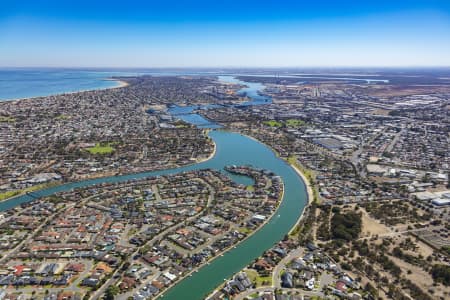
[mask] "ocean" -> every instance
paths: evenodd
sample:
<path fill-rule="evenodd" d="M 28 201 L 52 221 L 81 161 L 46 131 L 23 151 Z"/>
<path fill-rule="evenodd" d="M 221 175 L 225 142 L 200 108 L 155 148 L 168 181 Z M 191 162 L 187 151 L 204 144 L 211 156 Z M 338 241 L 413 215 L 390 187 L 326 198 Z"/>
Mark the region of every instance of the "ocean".
<path fill-rule="evenodd" d="M 105 71 L 69 69 L 23 69 L 0 69 L 0 101 L 51 95 L 79 91 L 109 88 L 119 86 L 119 82 L 109 79 L 113 76 L 130 76 L 137 75 L 137 73 L 129 72 Z"/>

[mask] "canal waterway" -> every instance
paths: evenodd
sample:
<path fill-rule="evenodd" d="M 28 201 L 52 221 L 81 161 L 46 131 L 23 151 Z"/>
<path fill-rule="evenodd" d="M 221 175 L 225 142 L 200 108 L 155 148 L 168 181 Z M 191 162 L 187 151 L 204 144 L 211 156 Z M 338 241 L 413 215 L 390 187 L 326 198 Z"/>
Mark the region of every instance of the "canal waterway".
<path fill-rule="evenodd" d="M 254 82 L 248 82 L 237 79 L 235 76 L 229 75 L 218 76 L 219 81 L 227 83 L 231 83 L 238 84 L 246 86 L 237 92 L 238 95 L 245 97 L 245 96 L 249 98 L 249 100 L 235 106 L 248 106 L 269 104 L 272 103 L 272 99 L 268 96 L 263 94 L 262 93 L 265 87 L 262 83 Z"/>
<path fill-rule="evenodd" d="M 304 183 L 290 165 L 276 156 L 273 151 L 266 146 L 252 139 L 239 134 L 222 131 L 214 131 L 209 134 L 217 144 L 217 154 L 207 165 L 211 163 L 213 168 L 220 168 L 228 164 L 242 165 L 247 164 L 260 168 L 270 170 L 282 178 L 284 185 L 284 193 L 282 201 L 278 209 L 268 223 L 250 237 L 232 249 L 203 267 L 191 277 L 186 278 L 169 290 L 161 299 L 176 299 L 197 300 L 203 298 L 226 279 L 243 268 L 284 237 L 296 223 L 307 203 L 307 195 Z"/>
<path fill-rule="evenodd" d="M 222 171 L 225 166 L 234 165 L 248 165 L 269 170 L 281 177 L 285 188 L 282 202 L 271 220 L 253 235 L 233 249 L 214 260 L 210 264 L 203 267 L 191 277 L 187 277 L 168 291 L 162 298 L 167 299 L 174 299 L 197 300 L 202 298 L 229 277 L 244 267 L 261 254 L 283 238 L 295 224 L 307 203 L 307 195 L 304 183 L 290 165 L 276 156 L 272 150 L 263 144 L 243 135 L 226 131 L 215 130 L 208 133 L 216 145 L 216 152 L 213 158 L 204 162 L 179 168 L 150 172 L 94 179 L 66 184 L 50 188 L 33 193 L 33 197 L 29 195 L 20 196 L 0 203 L 0 210 L 5 210 L 33 200 L 37 197 L 48 196 L 55 193 L 107 182 L 117 182 L 154 176 L 173 174 L 193 170 L 209 168 Z"/>
<path fill-rule="evenodd" d="M 308 202 L 305 184 L 292 167 L 278 156 L 267 146 L 249 137 L 236 133 L 220 130 L 211 130 L 208 135 L 216 145 L 216 153 L 211 159 L 200 163 L 172 169 L 100 178 L 70 183 L 41 190 L 28 195 L 15 197 L 0 203 L 0 212 L 41 197 L 49 196 L 56 193 L 103 183 L 111 183 L 162 175 L 168 175 L 188 171 L 209 168 L 216 170 L 223 171 L 225 166 L 236 165 L 250 165 L 254 167 L 269 170 L 281 177 L 284 184 L 284 192 L 281 204 L 271 219 L 255 233 L 232 249 L 212 261 L 181 281 L 159 298 L 177 300 L 181 299 L 190 300 L 202 299 L 225 280 L 243 268 L 284 237 L 296 223 Z M 271 103 L 270 98 L 259 93 L 265 86 L 258 84 L 236 81 L 236 82 L 248 86 L 242 90 L 251 100 L 243 105 L 257 105 Z M 199 107 L 181 107 L 170 112 L 174 115 L 196 115 L 193 111 Z M 227 174 L 236 181 L 243 184 L 252 184 L 252 180 L 243 176 Z M 234 80 L 232 76 L 228 76 L 219 80 Z M 216 126 L 209 122 L 205 126 L 209 128 Z"/>
<path fill-rule="evenodd" d="M 263 105 L 272 103 L 271 97 L 263 94 L 262 92 L 265 88 L 264 84 L 242 81 L 231 75 L 221 75 L 217 77 L 220 82 L 237 84 L 246 86 L 236 92 L 237 94 L 248 99 L 248 100 L 238 104 L 227 104 L 226 106 L 240 107 L 243 108 L 247 106 Z M 182 120 L 188 123 L 195 125 L 200 128 L 206 128 L 217 129 L 222 127 L 221 125 L 211 122 L 195 111 L 212 109 L 224 106 L 220 104 L 208 104 L 206 105 L 199 105 L 183 106 L 173 105 L 166 111 L 174 117 Z"/>

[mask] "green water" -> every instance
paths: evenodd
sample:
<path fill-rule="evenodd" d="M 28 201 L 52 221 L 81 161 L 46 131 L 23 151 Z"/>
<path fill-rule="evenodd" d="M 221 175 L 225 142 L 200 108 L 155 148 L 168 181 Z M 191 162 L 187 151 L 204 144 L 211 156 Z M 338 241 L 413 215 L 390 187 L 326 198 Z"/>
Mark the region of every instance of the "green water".
<path fill-rule="evenodd" d="M 184 167 L 172 169 L 119 176 L 115 176 L 71 183 L 39 191 L 33 194 L 39 196 L 47 196 L 59 192 L 105 182 L 118 182 L 136 178 L 142 178 L 151 176 L 171 174 L 192 170 L 208 168 L 219 170 L 228 165 L 248 165 L 269 170 L 282 177 L 285 188 L 285 192 L 282 203 L 272 219 L 268 223 L 252 236 L 231 250 L 200 269 L 190 277 L 183 280 L 165 293 L 161 299 L 186 300 L 195 300 L 202 299 L 227 278 L 237 272 L 282 238 L 293 226 L 301 214 L 307 202 L 307 195 L 304 183 L 292 168 L 284 161 L 276 157 L 270 148 L 254 140 L 240 134 L 224 131 L 211 131 L 209 135 L 216 144 L 216 155 L 208 161 Z M 0 203 L 0 211 L 14 207 L 22 203 L 32 201 L 32 197 L 24 195 Z"/>

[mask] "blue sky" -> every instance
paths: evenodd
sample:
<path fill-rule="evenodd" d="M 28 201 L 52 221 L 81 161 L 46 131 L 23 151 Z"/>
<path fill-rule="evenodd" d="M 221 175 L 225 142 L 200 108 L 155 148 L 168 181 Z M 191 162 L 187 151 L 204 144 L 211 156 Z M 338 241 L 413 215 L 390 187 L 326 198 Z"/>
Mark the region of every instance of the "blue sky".
<path fill-rule="evenodd" d="M 0 11 L 0 66 L 97 67 L 249 67 L 374 66 L 450 66 L 450 1 L 431 0 L 425 1 L 362 0 L 358 1 L 281 1 L 181 1 L 159 0 L 137 1 L 133 0 L 109 1 L 80 0 L 74 1 L 3 1 Z"/>

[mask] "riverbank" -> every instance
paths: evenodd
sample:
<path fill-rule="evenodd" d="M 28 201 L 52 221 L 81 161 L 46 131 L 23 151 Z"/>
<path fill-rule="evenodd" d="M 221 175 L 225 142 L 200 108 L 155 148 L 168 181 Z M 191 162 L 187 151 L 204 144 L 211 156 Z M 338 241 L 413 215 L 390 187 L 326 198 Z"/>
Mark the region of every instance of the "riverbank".
<path fill-rule="evenodd" d="M 244 238 L 238 243 L 221 253 L 195 273 L 180 281 L 164 292 L 164 299 L 179 299 L 183 298 L 195 300 L 200 299 L 215 288 L 227 278 L 247 265 L 255 258 L 281 240 L 297 221 L 302 214 L 307 198 L 305 187 L 301 182 L 302 177 L 298 176 L 295 170 L 290 168 L 289 164 L 279 158 L 279 153 L 253 137 L 244 136 L 228 132 L 211 131 L 209 134 L 213 141 L 217 142 L 211 155 L 200 163 L 191 166 L 158 171 L 102 178 L 67 184 L 54 189 L 50 189 L 42 192 L 42 196 L 46 196 L 55 192 L 82 187 L 104 182 L 116 182 L 156 175 L 164 175 L 196 169 L 210 168 L 221 171 L 225 165 L 241 165 L 248 164 L 258 168 L 270 170 L 282 178 L 283 186 L 282 201 L 279 202 L 274 214 L 279 216 L 269 218 L 256 230 Z M 3 207 L 14 205 L 23 201 L 29 201 L 28 197 L 18 197 L 16 201 L 12 201 Z"/>
<path fill-rule="evenodd" d="M 305 174 L 294 164 L 290 162 L 286 158 L 285 162 L 291 166 L 300 177 L 302 180 L 306 188 L 307 196 L 307 201 L 306 205 L 303 209 L 303 211 L 297 221 L 288 233 L 290 235 L 297 227 L 300 223 L 303 218 L 304 214 L 304 211 L 310 206 L 314 199 L 314 193 L 312 185 Z M 256 138 L 252 136 L 240 132 L 238 133 L 249 138 L 257 142 L 262 144 L 271 149 L 276 156 L 281 159 L 278 152 L 273 148 L 269 145 L 265 144 Z"/>
<path fill-rule="evenodd" d="M 286 160 L 286 163 L 290 165 L 294 169 L 297 174 L 302 180 L 305 185 L 307 194 L 307 203 L 299 217 L 295 223 L 287 234 L 289 235 L 296 230 L 300 223 L 304 217 L 304 213 L 306 209 L 310 206 L 314 198 L 313 188 L 310 182 L 304 173 L 295 165 Z M 254 137 L 241 133 L 240 134 L 266 146 L 271 149 L 276 156 L 279 157 L 278 152 L 270 146 L 263 143 Z M 222 288 L 224 284 L 220 284 L 220 285 L 207 295 L 205 298 L 206 299 L 211 296 L 218 292 Z M 281 200 L 278 204 L 277 208 L 273 215 L 263 223 L 263 224 L 258 230 L 268 222 L 272 219 L 281 203 Z M 281 196 L 283 200 L 285 188 L 283 184 L 283 190 Z M 264 286 L 260 288 L 263 289 L 268 288 L 268 286 Z M 239 272 L 235 273 L 232 277 L 242 271 L 241 269 Z M 213 259 L 218 257 L 216 255 Z M 240 242 L 241 244 L 245 239 Z M 252 233 L 253 235 L 256 231 Z M 250 235 L 246 237 L 247 239 Z M 225 252 L 229 250 L 228 248 Z"/>
<path fill-rule="evenodd" d="M 78 180 L 68 181 L 70 182 L 60 181 L 52 182 L 34 186 L 21 190 L 13 190 L 0 194 L 0 203 L 2 202 L 11 201 L 17 198 L 25 195 L 29 192 L 34 192 L 38 193 L 42 190 L 45 190 L 49 188 L 54 187 L 62 186 L 69 183 L 74 183 L 86 181 L 99 179 L 99 180 L 108 178 L 116 176 L 129 176 L 136 175 L 141 173 L 150 172 L 156 172 L 161 171 L 167 169 L 155 169 L 151 170 L 146 170 L 128 173 L 125 174 L 119 173 L 110 174 L 106 173 L 95 174 L 82 178 L 78 178 Z M 213 150 L 210 155 L 206 158 L 202 159 L 197 158 L 194 162 L 183 165 L 177 165 L 169 169 L 183 168 L 192 166 L 212 160 L 216 154 L 217 146 L 213 139 L 210 139 L 213 145 Z M 2 195 L 6 195 L 9 194 L 12 196 L 4 197 L 2 199 Z M 208 136 L 210 130 L 206 130 L 205 134 Z"/>
<path fill-rule="evenodd" d="M 307 194 L 307 203 L 303 210 L 303 212 L 295 224 L 291 229 L 288 234 L 291 234 L 298 226 L 302 220 L 304 216 L 304 212 L 311 204 L 314 198 L 314 195 L 313 188 L 310 182 L 306 176 L 301 171 L 296 165 L 289 163 L 289 164 L 296 172 L 302 179 L 305 185 Z"/>
<path fill-rule="evenodd" d="M 236 133 L 214 130 L 209 132 L 210 137 L 216 145 L 217 150 L 213 158 L 205 162 L 185 167 L 127 175 L 109 177 L 66 184 L 38 192 L 40 196 L 44 197 L 55 193 L 90 186 L 95 184 L 119 182 L 153 176 L 158 176 L 179 173 L 192 170 L 209 169 L 222 170 L 225 166 L 249 164 L 257 168 L 270 170 L 281 177 L 284 185 L 282 199 L 276 212 L 277 216 L 273 217 L 257 230 L 234 246 L 225 253 L 220 254 L 212 261 L 194 273 L 179 282 L 170 289 L 164 292 L 164 299 L 182 299 L 197 300 L 203 297 L 222 283 L 224 278 L 229 277 L 250 263 L 255 258 L 281 240 L 295 223 L 301 213 L 306 202 L 306 194 L 300 178 L 296 173 L 286 162 L 276 157 L 275 153 L 266 145 Z M 1 204 L 1 209 L 5 210 L 26 202 L 32 201 L 31 197 L 23 196 Z"/>
<path fill-rule="evenodd" d="M 204 129 L 204 133 L 212 143 L 213 145 L 213 150 L 211 154 L 206 158 L 202 159 L 196 159 L 196 163 L 200 163 L 205 162 L 212 159 L 216 154 L 217 149 L 217 145 L 216 144 L 213 140 L 209 138 L 209 132 L 211 131 L 210 129 L 206 129 L 205 131 Z"/>
<path fill-rule="evenodd" d="M 171 288 L 175 287 L 177 283 L 183 280 L 194 273 L 199 271 L 199 270 L 212 262 L 216 259 L 222 256 L 229 251 L 235 248 L 245 241 L 250 238 L 271 221 L 275 216 L 283 200 L 284 196 L 285 188 L 283 182 L 282 184 L 283 188 L 280 195 L 277 205 L 274 211 L 257 229 L 253 231 L 235 244 L 227 248 L 220 252 L 205 263 L 189 272 L 185 275 L 179 278 L 176 282 L 161 293 L 155 296 L 155 299 L 159 299 L 164 297 L 164 293 L 168 292 Z M 216 292 L 218 290 L 215 289 L 207 295 L 205 299 Z M 222 285 L 218 286 L 221 287 Z"/>
<path fill-rule="evenodd" d="M 291 229 L 288 234 L 290 235 L 293 231 L 295 231 L 298 226 L 302 220 L 304 216 L 304 212 L 311 204 L 313 200 L 312 200 L 314 196 L 313 193 L 312 185 L 311 184 L 305 175 L 301 171 L 298 167 L 293 164 L 289 163 L 289 164 L 296 172 L 302 179 L 306 187 L 307 195 L 307 205 L 304 207 L 303 212 L 300 216 L 297 221 Z M 224 284 L 221 284 L 204 298 L 207 299 L 218 292 L 223 288 Z M 270 286 L 262 286 L 258 289 L 264 290 L 268 288 L 276 288 L 273 284 L 274 282 L 272 277 L 272 285 Z M 244 270 L 245 269 L 243 269 L 233 275 L 231 278 L 233 277 Z M 284 195 L 284 187 L 283 189 L 282 198 Z M 270 220 L 266 220 L 264 224 L 268 222 Z M 260 142 L 256 139 L 253 140 Z M 273 149 L 272 150 L 275 152 Z M 273 273 L 272 276 L 274 275 Z"/>
<path fill-rule="evenodd" d="M 0 193 L 0 203 L 4 201 L 12 200 L 14 198 L 22 196 L 28 194 L 26 193 L 39 192 L 39 190 L 47 189 L 53 187 L 63 184 L 57 181 L 55 182 L 51 182 L 35 185 L 24 189 L 18 190 L 13 190 L 2 193 Z"/>

